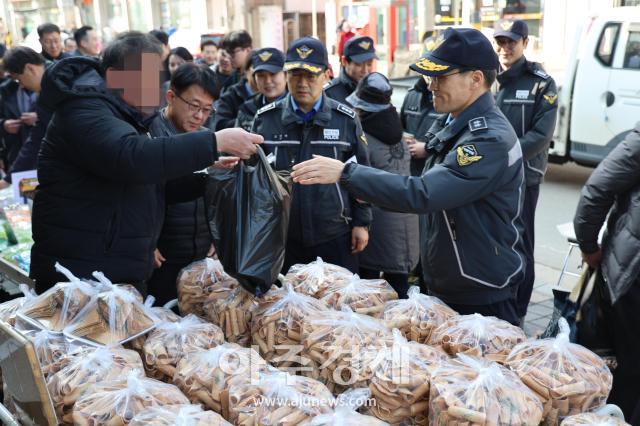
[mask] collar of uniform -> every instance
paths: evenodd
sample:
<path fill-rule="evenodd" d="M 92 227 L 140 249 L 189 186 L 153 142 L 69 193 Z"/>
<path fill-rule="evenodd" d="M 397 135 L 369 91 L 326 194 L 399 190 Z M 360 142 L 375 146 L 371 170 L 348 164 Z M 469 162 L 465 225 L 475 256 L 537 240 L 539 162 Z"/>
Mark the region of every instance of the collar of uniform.
<path fill-rule="evenodd" d="M 521 58 L 508 69 L 498 74 L 497 79 L 500 84 L 505 84 L 503 83 L 513 78 L 518 76 L 524 72 L 526 68 L 526 59 L 523 54 Z"/>
<path fill-rule="evenodd" d="M 346 72 L 344 68 L 342 68 L 340 74 L 339 79 L 346 87 L 348 91 L 353 92 L 357 87 L 358 82 L 357 82 L 350 77 Z"/>
<path fill-rule="evenodd" d="M 496 104 L 495 103 L 492 92 L 488 91 L 481 95 L 478 99 L 447 125 L 444 126 L 436 135 L 439 140 L 444 142 L 453 138 L 465 129 L 468 129 L 468 122 L 475 118 L 482 117 L 486 111 Z M 443 117 L 443 123 L 446 122 L 447 116 Z"/>
<path fill-rule="evenodd" d="M 283 125 L 287 125 L 296 122 L 303 124 L 304 120 L 297 112 L 299 108 L 292 96 L 288 94 L 285 101 L 285 107 L 283 110 L 283 114 L 282 119 Z M 312 109 L 314 113 L 312 120 L 314 124 L 325 125 L 330 121 L 331 116 L 331 112 L 327 102 L 323 102 L 324 98 L 324 93 L 314 105 Z"/>

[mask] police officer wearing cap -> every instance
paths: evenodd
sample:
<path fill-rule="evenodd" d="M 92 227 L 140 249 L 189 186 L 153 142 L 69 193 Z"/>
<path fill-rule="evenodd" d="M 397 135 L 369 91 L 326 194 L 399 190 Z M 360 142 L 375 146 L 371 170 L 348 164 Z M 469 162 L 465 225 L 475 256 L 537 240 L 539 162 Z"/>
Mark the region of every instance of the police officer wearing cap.
<path fill-rule="evenodd" d="M 518 291 L 517 313 L 523 322 L 533 289 L 535 276 L 534 261 L 534 232 L 535 212 L 541 183 L 547 167 L 548 151 L 555 127 L 557 113 L 557 91 L 555 82 L 544 70 L 539 63 L 528 61 L 523 54 L 528 42 L 528 26 L 523 20 L 497 22 L 494 34 L 494 46 L 502 68 L 497 78 L 498 91 L 495 98 L 498 106 L 512 125 L 519 139 L 522 148 L 526 182 L 522 215 L 524 230 L 523 237 L 526 261 L 525 278 Z"/>
<path fill-rule="evenodd" d="M 240 108 L 238 114 L 235 127 L 240 127 L 248 131 L 250 131 L 257 110 L 270 103 L 282 98 L 286 95 L 286 81 L 283 69 L 285 58 L 283 52 L 274 48 L 264 48 L 254 51 L 252 60 L 253 66 L 253 70 L 252 77 L 259 92 L 243 103 Z"/>
<path fill-rule="evenodd" d="M 424 75 L 433 94 L 435 110 L 446 115 L 435 123 L 434 135 L 427 144 L 427 162 L 422 176 L 400 176 L 357 164 L 345 164 L 330 158 L 317 157 L 294 167 L 293 177 L 295 182 L 305 185 L 338 183 L 354 197 L 393 211 L 421 213 L 421 253 L 425 279 L 430 293 L 440 298 L 461 314 L 477 313 L 495 316 L 516 325 L 518 321 L 515 306 L 517 289 L 524 276 L 524 260 L 522 250 L 522 226 L 520 216 L 524 176 L 521 148 L 513 128 L 497 107 L 490 90 L 499 65 L 490 41 L 478 30 L 448 28 L 437 40 L 433 51 L 426 54 L 410 68 Z"/>
<path fill-rule="evenodd" d="M 345 43 L 341 59 L 341 71 L 339 77 L 332 80 L 325 86 L 325 93 L 330 97 L 342 103 L 348 104 L 347 97 L 356 90 L 358 82 L 367 75 L 372 72 L 374 59 L 377 59 L 373 39 L 367 36 L 358 36 L 350 39 Z"/>
<path fill-rule="evenodd" d="M 314 154 L 332 158 L 342 162 L 350 160 L 362 164 L 369 165 L 365 138 L 354 110 L 324 95 L 323 87 L 327 79 L 328 55 L 325 47 L 319 40 L 309 37 L 304 37 L 293 42 L 287 50 L 284 67 L 289 93 L 282 99 L 267 105 L 258 110 L 251 131 L 265 137 L 264 149 L 267 154 L 273 154 L 275 169 L 280 170 L 289 170 L 297 163 L 311 159 Z M 371 222 L 371 207 L 351 197 L 345 189 L 336 184 L 312 186 L 295 185 L 293 189 L 288 237 L 283 271 L 296 263 L 308 263 L 320 257 L 328 262 L 343 266 L 354 272 L 358 271 L 358 255 L 368 244 L 368 228 Z"/>

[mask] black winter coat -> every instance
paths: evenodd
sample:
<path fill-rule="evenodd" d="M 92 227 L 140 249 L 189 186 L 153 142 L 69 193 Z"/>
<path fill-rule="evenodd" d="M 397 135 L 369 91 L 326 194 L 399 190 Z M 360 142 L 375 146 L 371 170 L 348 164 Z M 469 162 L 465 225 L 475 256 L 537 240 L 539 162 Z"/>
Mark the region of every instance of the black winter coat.
<path fill-rule="evenodd" d="M 16 134 L 9 134 L 4 129 L 4 121 L 8 119 L 20 119 L 21 115 L 18 104 L 17 96 L 19 85 L 15 80 L 12 79 L 7 81 L 0 86 L 0 135 L 3 139 L 4 145 L 4 151 L 2 157 L 10 174 L 12 165 L 19 153 L 22 146 L 27 139 L 33 127 L 23 124 L 20 129 Z M 29 112 L 35 111 L 36 106 L 34 102 Z"/>
<path fill-rule="evenodd" d="M 200 197 L 194 200 L 180 203 L 171 204 L 167 206 L 163 224 L 157 247 L 168 263 L 181 264 L 187 264 L 205 258 L 210 248 L 212 241 L 205 210 L 204 199 Z M 164 112 L 160 112 L 151 123 L 150 132 L 153 137 L 169 136 L 179 134 L 175 128 L 164 116 Z"/>
<path fill-rule="evenodd" d="M 356 90 L 357 82 L 350 78 L 342 68 L 339 77 L 332 80 L 325 85 L 324 89 L 326 95 L 337 101 L 346 105 L 351 106 L 345 99 Z"/>
<path fill-rule="evenodd" d="M 33 244 L 30 276 L 36 280 L 36 289 L 40 292 L 64 278 L 54 270 L 54 262 L 59 262 L 81 278 L 90 277 L 93 271 L 102 271 L 114 282 L 141 283 L 150 276 L 153 265 L 153 256 L 165 209 L 165 182 L 205 168 L 217 159 L 216 138 L 208 131 L 151 139 L 140 114 L 107 88 L 96 59 L 84 57 L 73 57 L 57 62 L 44 73 L 40 100 L 45 107 L 55 111 L 41 147 L 38 164 L 39 188 L 33 207 Z M 167 199 L 185 201 L 202 194 L 204 180 L 166 185 Z"/>
<path fill-rule="evenodd" d="M 590 254 L 598 251 L 598 235 L 603 224 L 607 223 L 607 228 L 602 241 L 602 259 L 601 268 L 614 303 L 634 285 L 640 276 L 640 123 L 623 141 L 614 148 L 592 173 L 582 190 L 582 195 L 574 219 L 574 226 L 578 242 L 582 251 Z"/>
<path fill-rule="evenodd" d="M 413 135 L 417 141 L 426 143 L 433 135 L 429 131 L 431 127 L 440 115 L 434 110 L 432 96 L 423 78 L 419 78 L 413 87 L 408 92 L 404 99 L 400 114 L 402 125 L 404 131 Z M 411 158 L 411 175 L 416 176 L 421 175 L 425 165 L 425 159 L 417 159 Z"/>
<path fill-rule="evenodd" d="M 247 80 L 243 78 L 241 81 L 229 87 L 220 98 L 216 106 L 215 125 L 215 131 L 221 130 L 227 128 L 233 128 L 235 125 L 239 110 L 242 104 L 254 94 L 249 93 L 246 86 Z"/>

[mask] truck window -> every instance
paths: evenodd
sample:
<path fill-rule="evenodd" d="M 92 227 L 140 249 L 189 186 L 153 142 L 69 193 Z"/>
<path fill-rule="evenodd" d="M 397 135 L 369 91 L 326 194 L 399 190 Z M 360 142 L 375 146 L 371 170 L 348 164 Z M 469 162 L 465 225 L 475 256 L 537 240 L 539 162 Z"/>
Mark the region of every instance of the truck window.
<path fill-rule="evenodd" d="M 630 31 L 627 43 L 625 49 L 625 56 L 623 64 L 624 68 L 629 69 L 633 69 L 640 70 L 640 31 Z"/>
<path fill-rule="evenodd" d="M 604 66 L 610 67 L 613 61 L 613 56 L 618 38 L 620 27 L 620 23 L 608 23 L 602 30 L 596 52 L 596 57 Z"/>

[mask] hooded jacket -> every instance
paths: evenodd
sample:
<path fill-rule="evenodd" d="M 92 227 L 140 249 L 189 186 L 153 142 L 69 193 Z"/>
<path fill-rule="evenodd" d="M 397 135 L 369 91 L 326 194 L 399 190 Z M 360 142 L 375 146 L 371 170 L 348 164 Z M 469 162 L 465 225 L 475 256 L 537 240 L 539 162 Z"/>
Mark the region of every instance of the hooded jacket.
<path fill-rule="evenodd" d="M 96 58 L 74 57 L 57 62 L 44 73 L 40 102 L 54 113 L 42 143 L 38 163 L 39 188 L 34 201 L 32 221 L 34 244 L 32 250 L 30 276 L 36 280 L 36 289 L 40 292 L 64 278 L 53 270 L 55 262 L 60 262 L 80 278 L 88 278 L 94 270 L 101 271 L 114 282 L 129 282 L 137 285 L 147 279 L 153 268 L 153 254 L 165 209 L 165 181 L 183 176 L 212 164 L 217 158 L 216 137 L 207 131 L 151 139 L 142 116 L 107 87 Z M 180 201 L 195 198 L 203 187 L 178 185 L 181 191 L 176 191 L 169 185 L 166 189 L 168 198 Z"/>

